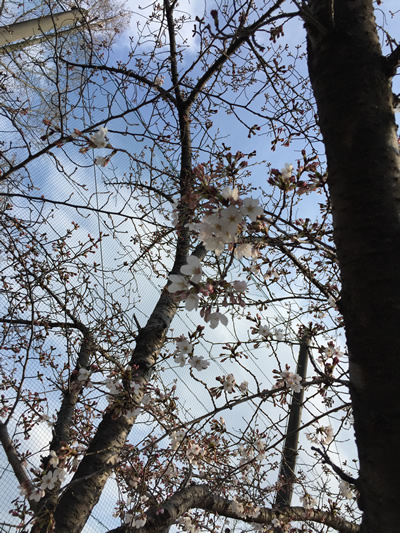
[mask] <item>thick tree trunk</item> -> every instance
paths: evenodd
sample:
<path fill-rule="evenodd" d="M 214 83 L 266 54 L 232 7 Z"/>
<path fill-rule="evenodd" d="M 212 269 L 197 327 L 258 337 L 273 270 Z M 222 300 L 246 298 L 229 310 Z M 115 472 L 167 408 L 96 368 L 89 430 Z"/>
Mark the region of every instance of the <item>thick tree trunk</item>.
<path fill-rule="evenodd" d="M 398 361 L 400 353 L 400 159 L 393 112 L 390 70 L 379 45 L 371 0 L 312 0 L 307 18 L 309 69 L 328 161 L 328 180 L 333 208 L 334 229 L 343 283 L 341 310 L 344 316 L 350 357 L 350 374 L 356 436 L 360 462 L 360 506 L 363 512 L 362 533 L 399 532 L 398 505 L 400 498 L 400 406 L 399 397 L 400 367 Z"/>

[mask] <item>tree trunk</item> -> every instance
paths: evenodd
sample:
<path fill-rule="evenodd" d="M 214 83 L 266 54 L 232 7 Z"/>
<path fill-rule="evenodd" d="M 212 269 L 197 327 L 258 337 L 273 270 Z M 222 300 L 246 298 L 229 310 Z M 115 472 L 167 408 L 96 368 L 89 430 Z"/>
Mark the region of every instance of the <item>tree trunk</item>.
<path fill-rule="evenodd" d="M 361 532 L 399 532 L 398 505 L 400 498 L 400 457 L 398 450 L 400 439 L 400 404 L 398 395 L 400 376 L 398 360 L 400 352 L 400 337 L 398 333 L 400 322 L 400 161 L 396 129 L 392 106 L 391 73 L 388 62 L 382 55 L 376 31 L 372 0 L 311 0 L 311 12 L 306 15 L 308 39 L 309 71 L 318 109 L 319 121 L 325 145 L 328 165 L 328 181 L 333 209 L 334 230 L 343 283 L 340 307 L 344 317 L 350 358 L 350 375 L 356 437 L 360 461 L 360 507 L 364 510 Z"/>

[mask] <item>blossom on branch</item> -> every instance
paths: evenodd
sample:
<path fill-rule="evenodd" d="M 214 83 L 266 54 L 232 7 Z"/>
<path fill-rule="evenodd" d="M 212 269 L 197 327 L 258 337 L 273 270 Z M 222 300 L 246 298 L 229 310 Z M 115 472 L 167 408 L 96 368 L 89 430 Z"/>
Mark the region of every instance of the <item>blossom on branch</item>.
<path fill-rule="evenodd" d="M 222 190 L 221 194 L 226 200 L 233 201 L 237 201 L 238 199 L 239 192 L 237 188 L 232 189 L 231 187 L 227 186 Z"/>
<path fill-rule="evenodd" d="M 292 391 L 296 392 L 300 392 L 302 388 L 301 382 L 302 378 L 297 374 L 294 373 L 287 370 L 282 372 L 281 371 L 280 375 L 285 385 L 290 388 Z"/>
<path fill-rule="evenodd" d="M 212 329 L 214 329 L 218 326 L 220 322 L 225 326 L 229 325 L 228 324 L 228 319 L 226 316 L 219 312 L 209 313 L 205 318 L 205 322 L 209 322 Z"/>
<path fill-rule="evenodd" d="M 286 180 L 292 177 L 293 168 L 294 168 L 292 164 L 285 163 L 285 165 L 283 169 L 281 169 L 282 178 L 285 180 Z"/>
<path fill-rule="evenodd" d="M 190 293 L 186 299 L 185 303 L 185 307 L 187 311 L 197 310 L 198 309 L 199 301 L 199 297 L 197 294 L 191 293 Z"/>
<path fill-rule="evenodd" d="M 196 256 L 192 255 L 187 258 L 187 264 L 183 265 L 180 269 L 181 273 L 187 276 L 191 276 L 191 281 L 194 283 L 198 283 L 201 281 L 202 273 L 202 268 L 200 259 Z"/>
<path fill-rule="evenodd" d="M 307 509 L 309 509 L 315 506 L 316 506 L 317 501 L 313 498 L 307 493 L 305 493 L 300 499 L 304 508 Z"/>
<path fill-rule="evenodd" d="M 352 499 L 354 496 L 349 483 L 343 480 L 339 483 L 339 491 L 340 495 L 347 499 Z"/>
<path fill-rule="evenodd" d="M 252 198 L 246 198 L 243 200 L 243 204 L 240 209 L 243 216 L 248 216 L 252 222 L 256 221 L 259 215 L 263 214 L 264 210 L 259 204 L 259 200 Z"/>
<path fill-rule="evenodd" d="M 160 75 L 155 78 L 154 83 L 155 86 L 160 87 L 164 84 L 165 77 L 161 75 Z"/>
<path fill-rule="evenodd" d="M 90 137 L 90 141 L 91 141 L 95 148 L 103 148 L 107 146 L 106 136 L 108 132 L 108 128 L 106 127 L 99 127 L 99 130 Z"/>
<path fill-rule="evenodd" d="M 189 358 L 189 363 L 192 367 L 199 371 L 205 370 L 210 364 L 210 362 L 206 360 L 201 356 L 193 356 Z"/>
<path fill-rule="evenodd" d="M 170 274 L 168 279 L 172 282 L 168 287 L 168 291 L 172 293 L 189 290 L 189 287 L 187 279 L 183 276 L 180 275 Z"/>
<path fill-rule="evenodd" d="M 104 167 L 108 164 L 110 160 L 109 157 L 105 157 L 97 156 L 95 159 L 95 165 L 99 166 Z"/>
<path fill-rule="evenodd" d="M 234 376 L 232 373 L 231 373 L 224 377 L 223 386 L 225 392 L 230 393 L 234 392 L 234 387 L 236 384 Z"/>
<path fill-rule="evenodd" d="M 261 336 L 266 338 L 267 337 L 271 335 L 271 331 L 269 327 L 266 325 L 260 325 L 258 329 L 258 332 Z"/>
<path fill-rule="evenodd" d="M 177 350 L 182 353 L 185 354 L 191 354 L 193 351 L 193 346 L 187 339 L 183 339 L 183 340 L 178 342 L 177 345 Z"/>
<path fill-rule="evenodd" d="M 235 291 L 241 293 L 246 291 L 247 287 L 247 282 L 245 281 L 237 280 L 232 283 L 232 284 Z"/>

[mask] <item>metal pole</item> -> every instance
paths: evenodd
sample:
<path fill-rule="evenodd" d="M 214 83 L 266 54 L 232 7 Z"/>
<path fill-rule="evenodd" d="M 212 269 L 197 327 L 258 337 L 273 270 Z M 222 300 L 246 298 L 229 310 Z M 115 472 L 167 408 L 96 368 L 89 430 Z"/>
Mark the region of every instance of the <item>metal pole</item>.
<path fill-rule="evenodd" d="M 52 30 L 58 30 L 66 26 L 75 26 L 76 23 L 83 20 L 87 14 L 86 10 L 74 8 L 70 11 L 49 15 L 13 24 L 6 26 L 0 27 L 0 48 L 21 41 L 21 48 L 30 44 L 29 39 L 38 35 L 41 35 Z"/>

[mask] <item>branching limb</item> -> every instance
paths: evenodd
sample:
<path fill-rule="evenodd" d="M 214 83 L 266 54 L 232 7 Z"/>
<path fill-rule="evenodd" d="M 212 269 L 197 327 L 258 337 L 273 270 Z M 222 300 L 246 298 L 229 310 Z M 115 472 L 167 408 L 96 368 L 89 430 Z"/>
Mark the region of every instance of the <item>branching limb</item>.
<path fill-rule="evenodd" d="M 281 520 L 306 522 L 311 521 L 323 524 L 333 528 L 342 533 L 357 533 L 361 530 L 358 524 L 351 523 L 334 513 L 315 509 L 307 509 L 300 507 L 292 507 L 278 511 L 270 508 L 260 508 L 257 516 L 244 516 L 236 511 L 236 506 L 233 501 L 214 494 L 206 485 L 193 485 L 177 492 L 163 504 L 157 508 L 150 509 L 147 513 L 147 522 L 143 528 L 131 528 L 125 525 L 107 532 L 110 533 L 127 533 L 133 531 L 137 533 L 161 533 L 165 531 L 179 519 L 185 512 L 195 508 L 210 512 L 218 515 L 243 521 L 249 523 L 269 525 L 274 518 Z"/>
<path fill-rule="evenodd" d="M 29 493 L 32 489 L 32 485 L 30 480 L 20 458 L 16 449 L 10 437 L 8 432 L 7 425 L 3 423 L 0 423 L 0 440 L 9 463 L 20 485 L 22 485 Z M 32 500 L 29 500 L 30 507 L 35 510 L 36 502 Z"/>
<path fill-rule="evenodd" d="M 392 51 L 390 55 L 385 58 L 387 67 L 388 68 L 388 72 L 390 76 L 394 76 L 396 74 L 397 70 L 400 65 L 400 45 L 399 45 Z"/>
<path fill-rule="evenodd" d="M 358 480 L 347 474 L 339 467 L 335 464 L 332 461 L 329 457 L 325 450 L 322 450 L 316 447 L 311 447 L 312 450 L 319 454 L 322 458 L 324 463 L 329 465 L 338 476 L 343 480 L 347 482 L 356 486 L 356 488 L 358 484 Z"/>

